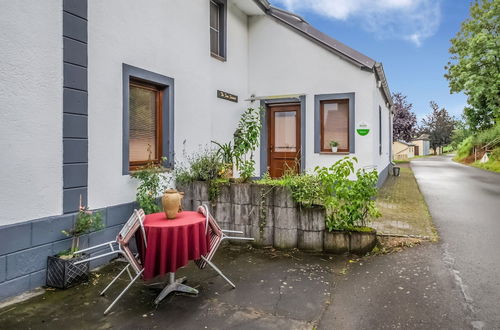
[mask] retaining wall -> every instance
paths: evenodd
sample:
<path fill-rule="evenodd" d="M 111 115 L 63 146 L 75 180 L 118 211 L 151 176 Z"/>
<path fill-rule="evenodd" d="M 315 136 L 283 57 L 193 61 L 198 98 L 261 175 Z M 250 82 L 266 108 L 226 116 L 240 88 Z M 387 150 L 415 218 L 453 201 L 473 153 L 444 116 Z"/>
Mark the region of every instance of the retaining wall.
<path fill-rule="evenodd" d="M 303 250 L 339 253 L 351 252 L 356 253 L 364 253 L 371 250 L 376 242 L 375 233 L 364 233 L 328 232 L 325 227 L 325 208 L 318 206 L 309 208 L 301 207 L 294 201 L 288 188 L 256 184 L 223 184 L 219 186 L 219 192 L 215 201 L 209 202 L 208 187 L 207 182 L 195 182 L 178 187 L 178 191 L 184 191 L 183 208 L 187 210 L 196 210 L 200 205 L 205 204 L 209 206 L 211 212 L 224 229 L 243 231 L 246 236 L 255 238 L 254 246 L 272 246 L 284 249 L 298 248 Z"/>

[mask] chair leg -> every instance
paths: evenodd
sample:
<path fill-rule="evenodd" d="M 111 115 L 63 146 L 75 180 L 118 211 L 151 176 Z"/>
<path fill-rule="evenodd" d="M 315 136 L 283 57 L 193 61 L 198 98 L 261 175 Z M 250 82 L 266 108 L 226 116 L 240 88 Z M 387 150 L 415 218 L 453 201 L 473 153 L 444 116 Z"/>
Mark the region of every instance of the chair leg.
<path fill-rule="evenodd" d="M 113 279 L 100 294 L 102 296 L 111 286 L 127 269 L 128 272 L 128 266 L 129 268 L 130 264 L 126 264 L 128 265 L 126 266 L 120 271 L 118 275 L 113 278 Z"/>
<path fill-rule="evenodd" d="M 235 288 L 235 286 L 214 264 L 203 256 L 201 256 L 202 259 L 215 270 L 218 274 L 234 288 Z"/>
<path fill-rule="evenodd" d="M 104 312 L 104 315 L 106 315 L 109 311 L 124 294 L 133 284 L 142 274 L 144 270 L 141 270 L 126 287 L 111 304 Z"/>

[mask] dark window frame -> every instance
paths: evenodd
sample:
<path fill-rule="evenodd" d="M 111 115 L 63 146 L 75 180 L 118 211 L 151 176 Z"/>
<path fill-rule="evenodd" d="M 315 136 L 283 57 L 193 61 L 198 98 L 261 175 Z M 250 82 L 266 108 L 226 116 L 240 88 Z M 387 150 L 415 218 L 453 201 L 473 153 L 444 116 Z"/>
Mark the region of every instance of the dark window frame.
<path fill-rule="evenodd" d="M 349 110 L 349 99 L 335 99 L 331 100 L 321 100 L 320 103 L 320 152 L 332 152 L 330 148 L 325 148 L 324 133 L 325 128 L 324 117 L 324 104 L 331 104 L 336 103 L 338 104 L 343 103 L 347 103 Z M 350 145 L 349 126 L 350 128 L 349 115 L 348 113 L 347 124 L 347 148 L 338 148 L 337 151 L 339 153 L 345 153 L 349 152 Z"/>
<path fill-rule="evenodd" d="M 123 78 L 122 84 L 123 96 L 122 100 L 123 104 L 122 123 L 122 175 L 129 175 L 131 171 L 129 157 L 129 134 L 130 130 L 129 123 L 129 103 L 130 85 L 131 81 L 137 83 L 137 82 L 152 85 L 163 90 L 161 97 L 161 150 L 160 157 L 167 157 L 167 160 L 162 165 L 168 168 L 173 168 L 174 164 L 174 79 L 170 77 L 125 64 L 122 64 Z"/>
<path fill-rule="evenodd" d="M 226 61 L 227 55 L 227 0 L 209 0 L 209 41 L 210 52 L 211 56 L 222 61 Z M 218 49 L 214 52 L 211 48 L 211 30 L 213 29 L 211 25 L 211 9 L 212 3 L 218 7 Z"/>
<path fill-rule="evenodd" d="M 163 94 L 165 91 L 165 87 L 159 85 L 144 81 L 131 77 L 129 84 L 129 91 L 131 87 L 136 87 L 146 89 L 154 92 L 156 99 L 156 107 L 155 111 L 156 115 L 155 128 L 155 142 L 156 148 L 155 152 L 156 158 L 150 160 L 155 164 L 160 164 L 162 159 L 163 139 L 162 131 L 163 115 L 162 106 Z M 129 161 L 129 170 L 132 171 L 136 170 L 145 165 L 150 161 L 149 159 L 138 161 Z M 130 134 L 129 136 L 129 144 L 130 142 Z M 129 119 L 130 117 L 130 111 L 129 113 Z M 130 131 L 130 125 L 129 127 L 129 133 Z M 129 145 L 129 151 L 130 149 L 130 143 Z M 130 124 L 130 118 L 129 121 Z"/>
<path fill-rule="evenodd" d="M 347 93 L 342 93 L 320 94 L 315 95 L 314 98 L 314 153 L 323 154 L 345 154 L 349 153 L 351 154 L 355 153 L 355 92 L 349 92 Z M 331 150 L 327 152 L 321 151 L 321 101 L 328 100 L 339 100 L 342 99 L 349 99 L 349 116 L 348 120 L 349 150 L 346 152 L 342 152 L 332 153 Z"/>

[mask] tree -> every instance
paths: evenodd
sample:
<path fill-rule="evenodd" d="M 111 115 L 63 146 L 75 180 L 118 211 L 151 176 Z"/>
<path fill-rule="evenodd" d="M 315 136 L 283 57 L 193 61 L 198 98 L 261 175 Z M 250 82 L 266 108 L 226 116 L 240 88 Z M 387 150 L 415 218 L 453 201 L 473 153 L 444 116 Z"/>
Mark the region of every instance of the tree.
<path fill-rule="evenodd" d="M 430 146 L 436 153 L 437 147 L 442 147 L 447 145 L 451 142 L 452 138 L 452 134 L 454 129 L 455 124 L 455 120 L 449 115 L 448 111 L 444 108 L 439 109 L 439 107 L 436 102 L 430 100 L 430 105 L 432 109 L 432 113 L 426 116 L 422 121 L 422 126 L 419 132 L 424 133 L 429 135 Z"/>
<path fill-rule="evenodd" d="M 451 57 L 446 68 L 447 72 L 445 76 L 448 80 L 451 93 L 464 92 L 468 97 L 469 106 L 464 109 L 465 116 L 470 127 L 474 131 L 488 128 L 494 125 L 495 121 L 500 119 L 500 0 L 476 0 L 470 7 L 470 17 L 462 23 L 461 28 L 455 37 L 451 39 L 451 46 L 449 50 Z"/>
<path fill-rule="evenodd" d="M 394 141 L 398 140 L 409 141 L 414 137 L 417 125 L 417 121 L 416 116 L 412 111 L 413 105 L 407 102 L 406 96 L 400 93 L 394 93 L 393 96 L 394 105 L 393 112 L 394 110 L 393 129 L 393 139 Z"/>

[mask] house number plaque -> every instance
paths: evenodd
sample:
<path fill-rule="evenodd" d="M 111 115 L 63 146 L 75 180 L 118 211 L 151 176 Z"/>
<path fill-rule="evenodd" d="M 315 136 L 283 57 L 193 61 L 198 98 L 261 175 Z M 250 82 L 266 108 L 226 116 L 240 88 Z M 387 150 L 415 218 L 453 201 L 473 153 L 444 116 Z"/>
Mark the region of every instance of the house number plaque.
<path fill-rule="evenodd" d="M 217 90 L 217 97 L 223 99 L 234 102 L 238 102 L 238 96 L 233 94 L 228 93 L 220 90 Z"/>

